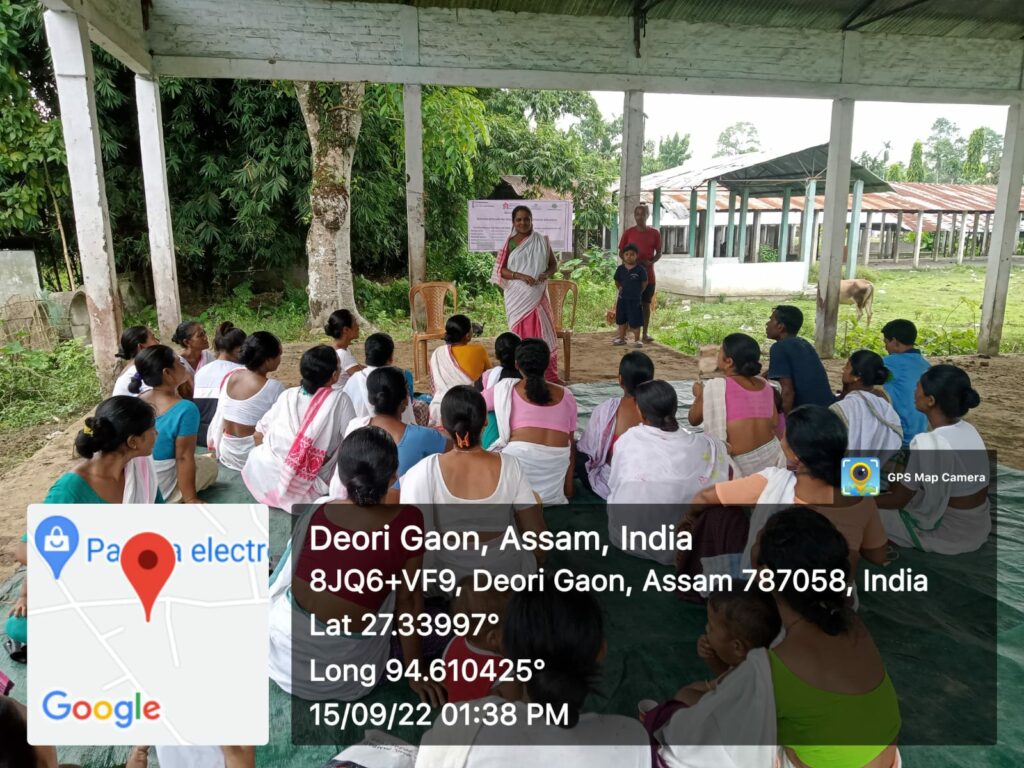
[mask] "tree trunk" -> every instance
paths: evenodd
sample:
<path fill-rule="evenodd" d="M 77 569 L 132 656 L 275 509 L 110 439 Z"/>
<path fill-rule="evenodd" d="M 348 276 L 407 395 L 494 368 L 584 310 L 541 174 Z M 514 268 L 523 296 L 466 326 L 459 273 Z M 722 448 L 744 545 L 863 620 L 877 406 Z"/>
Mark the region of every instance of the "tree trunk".
<path fill-rule="evenodd" d="M 307 239 L 309 314 L 309 325 L 314 328 L 322 327 L 331 313 L 338 308 L 348 308 L 364 324 L 368 324 L 359 314 L 355 303 L 350 244 L 350 227 L 351 215 L 350 196 L 352 163 L 361 125 L 361 109 L 364 93 L 364 83 L 325 83 L 295 82 L 296 96 L 306 124 L 311 147 L 312 175 L 310 194 L 312 217 Z"/>

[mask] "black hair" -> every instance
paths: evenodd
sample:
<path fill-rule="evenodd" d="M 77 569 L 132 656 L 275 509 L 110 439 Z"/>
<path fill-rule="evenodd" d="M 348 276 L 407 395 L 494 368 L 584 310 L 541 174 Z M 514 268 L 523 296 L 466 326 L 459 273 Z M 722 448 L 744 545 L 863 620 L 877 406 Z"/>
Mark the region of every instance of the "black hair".
<path fill-rule="evenodd" d="M 183 346 L 185 342 L 194 332 L 196 327 L 201 324 L 196 321 L 184 321 L 178 325 L 171 339 L 173 343 Z"/>
<path fill-rule="evenodd" d="M 325 334 L 335 339 L 339 339 L 345 329 L 352 327 L 355 319 L 351 311 L 344 309 L 340 309 L 333 312 L 329 317 L 324 327 Z"/>
<path fill-rule="evenodd" d="M 145 326 L 133 326 L 125 329 L 121 334 L 119 348 L 115 355 L 115 357 L 125 360 L 133 360 L 138 353 L 140 345 L 145 342 L 149 335 L 149 329 Z"/>
<path fill-rule="evenodd" d="M 515 353 L 521 342 L 520 336 L 512 332 L 504 332 L 496 338 L 494 344 L 495 356 L 502 368 L 499 380 L 507 378 L 523 378 L 515 366 Z"/>
<path fill-rule="evenodd" d="M 367 338 L 364 345 L 364 350 L 367 367 L 378 367 L 388 365 L 393 357 L 395 345 L 393 340 L 387 333 L 374 333 Z"/>
<path fill-rule="evenodd" d="M 885 367 L 882 357 L 875 352 L 865 349 L 861 349 L 852 353 L 849 358 L 852 373 L 857 377 L 867 386 L 875 386 L 884 384 L 889 379 L 890 371 Z"/>
<path fill-rule="evenodd" d="M 803 324 L 803 313 L 798 307 L 790 305 L 778 305 L 774 309 L 777 322 L 785 327 L 787 333 L 794 336 L 798 334 Z"/>
<path fill-rule="evenodd" d="M 97 453 L 107 453 L 117 450 L 125 444 L 129 437 L 142 435 L 155 424 L 155 412 L 148 403 L 136 397 L 120 395 L 111 397 L 103 401 L 97 406 L 95 414 L 85 418 L 85 428 L 78 433 L 74 443 L 77 454 L 83 458 L 90 459 Z"/>
<path fill-rule="evenodd" d="M 545 405 L 551 402 L 552 398 L 545 380 L 545 375 L 550 359 L 550 351 L 548 345 L 541 339 L 529 338 L 523 340 L 516 350 L 515 361 L 525 380 L 525 387 L 528 400 L 537 405 Z"/>
<path fill-rule="evenodd" d="M 632 243 L 628 243 L 623 249 L 623 254 L 627 251 L 631 251 L 638 254 L 639 250 L 638 246 Z"/>
<path fill-rule="evenodd" d="M 826 482 L 835 489 L 841 486 L 841 463 L 847 449 L 848 435 L 847 428 L 839 416 L 831 410 L 823 406 L 808 404 L 795 409 L 786 416 L 785 438 L 791 449 L 812 477 Z"/>
<path fill-rule="evenodd" d="M 450 388 L 441 401 L 441 420 L 443 428 L 454 438 L 461 436 L 468 436 L 468 446 L 466 446 L 466 438 L 462 438 L 462 447 L 474 447 L 479 444 L 482 432 L 486 424 L 487 410 L 483 396 L 474 388 L 464 384 Z"/>
<path fill-rule="evenodd" d="M 169 346 L 158 344 L 146 348 L 140 351 L 135 358 L 136 374 L 128 384 L 128 391 L 133 394 L 139 394 L 143 382 L 151 387 L 155 387 L 163 384 L 163 371 L 174 367 L 175 363 L 178 359 L 178 355 Z"/>
<path fill-rule="evenodd" d="M 771 594 L 760 589 L 744 590 L 742 585 L 733 582 L 732 588 L 725 588 L 711 592 L 708 597 L 708 602 L 722 617 L 730 632 L 750 648 L 768 648 L 781 631 L 781 621 L 776 604 Z"/>
<path fill-rule="evenodd" d="M 326 386 L 338 369 L 339 361 L 334 349 L 326 345 L 321 344 L 306 350 L 301 357 L 299 367 L 302 388 L 309 394 L 313 394 L 322 387 Z"/>
<path fill-rule="evenodd" d="M 756 340 L 747 334 L 739 333 L 728 334 L 723 340 L 721 348 L 723 356 L 732 360 L 735 372 L 740 375 L 750 377 L 757 376 L 762 370 L 760 346 Z"/>
<path fill-rule="evenodd" d="M 513 222 L 514 222 L 516 216 L 519 211 L 524 210 L 530 214 L 532 220 L 532 210 L 528 206 L 522 205 L 518 205 L 513 208 L 511 217 Z"/>
<path fill-rule="evenodd" d="M 472 324 L 469 318 L 464 315 L 458 314 L 450 317 L 447 321 L 445 326 L 444 343 L 451 344 L 461 342 L 465 336 L 471 332 L 472 328 Z"/>
<path fill-rule="evenodd" d="M 637 386 L 634 396 L 639 410 L 642 416 L 647 423 L 665 432 L 676 432 L 679 428 L 676 413 L 678 406 L 678 397 L 674 388 L 667 382 L 659 380 L 652 380 Z"/>
<path fill-rule="evenodd" d="M 893 339 L 907 345 L 914 345 L 917 337 L 917 330 L 915 325 L 912 321 L 904 319 L 894 319 L 885 324 L 882 329 L 883 337 L 887 339 Z"/>
<path fill-rule="evenodd" d="M 218 326 L 214 340 L 214 347 L 217 352 L 229 352 L 242 346 L 247 337 L 244 331 L 236 327 L 229 321 L 225 321 Z"/>
<path fill-rule="evenodd" d="M 593 691 L 600 673 L 600 666 L 597 660 L 604 643 L 603 618 L 600 605 L 591 592 L 554 590 L 549 586 L 535 591 L 516 592 L 509 598 L 503 635 L 504 656 L 513 660 L 544 660 L 544 669 L 537 669 L 526 685 L 529 701 L 540 704 L 564 705 L 569 712 L 565 727 L 572 728 L 578 723 L 581 708 L 588 694 Z"/>
<path fill-rule="evenodd" d="M 239 359 L 240 363 L 250 370 L 254 372 L 269 360 L 280 356 L 283 350 L 280 340 L 272 333 L 265 331 L 257 331 L 247 337 L 242 346 Z"/>
<path fill-rule="evenodd" d="M 382 366 L 371 371 L 367 378 L 367 389 L 368 399 L 377 415 L 396 416 L 400 407 L 409 394 L 407 385 L 403 371 L 395 366 Z"/>
<path fill-rule="evenodd" d="M 851 569 L 848 542 L 828 518 L 808 507 L 790 507 L 772 516 L 764 526 L 760 539 L 758 564 L 775 572 L 782 571 L 813 573 L 830 573 L 838 569 L 849 576 Z M 835 591 L 830 579 L 822 590 L 795 588 L 793 579 L 777 594 L 805 620 L 832 636 L 846 632 L 852 624 L 852 611 L 847 604 L 846 585 Z"/>
<path fill-rule="evenodd" d="M 5 736 L 0 741 L 0 768 L 26 768 L 37 765 L 37 759 L 34 749 L 28 742 L 26 717 L 16 701 L 11 697 L 4 695 L 0 697 L 0 732 Z"/>
<path fill-rule="evenodd" d="M 970 376 L 962 369 L 952 364 L 940 364 L 931 367 L 920 376 L 920 383 L 923 394 L 935 398 L 936 405 L 943 414 L 950 418 L 961 418 L 970 410 L 978 406 L 981 401 L 979 394 L 971 385 Z"/>
<path fill-rule="evenodd" d="M 655 368 L 653 361 L 647 354 L 637 351 L 632 351 L 621 356 L 618 373 L 622 381 L 622 386 L 626 394 L 632 396 L 638 386 L 653 379 Z"/>
<path fill-rule="evenodd" d="M 343 440 L 338 452 L 337 470 L 338 476 L 350 499 L 357 505 L 363 507 L 380 504 L 386 495 L 398 468 L 398 452 L 394 441 L 388 432 L 376 426 L 366 426 L 353 431 Z"/>

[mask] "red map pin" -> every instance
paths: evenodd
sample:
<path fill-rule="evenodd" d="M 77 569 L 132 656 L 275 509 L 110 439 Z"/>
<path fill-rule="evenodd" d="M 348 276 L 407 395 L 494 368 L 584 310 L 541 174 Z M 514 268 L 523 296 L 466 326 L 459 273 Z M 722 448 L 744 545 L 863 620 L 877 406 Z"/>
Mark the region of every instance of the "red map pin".
<path fill-rule="evenodd" d="M 152 608 L 160 592 L 172 573 L 176 560 L 174 548 L 164 537 L 152 532 L 146 532 L 135 535 L 127 541 L 121 551 L 120 561 L 123 571 L 140 599 L 145 610 L 146 622 L 150 622 Z"/>

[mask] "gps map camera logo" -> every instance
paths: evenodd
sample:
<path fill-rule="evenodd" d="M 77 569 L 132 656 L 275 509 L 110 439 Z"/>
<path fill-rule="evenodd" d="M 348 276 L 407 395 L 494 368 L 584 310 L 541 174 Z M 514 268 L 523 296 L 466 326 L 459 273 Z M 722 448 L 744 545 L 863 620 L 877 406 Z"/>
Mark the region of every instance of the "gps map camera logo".
<path fill-rule="evenodd" d="M 845 496 L 877 496 L 880 492 L 880 460 L 875 457 L 854 457 L 842 459 L 841 467 L 841 493 Z"/>

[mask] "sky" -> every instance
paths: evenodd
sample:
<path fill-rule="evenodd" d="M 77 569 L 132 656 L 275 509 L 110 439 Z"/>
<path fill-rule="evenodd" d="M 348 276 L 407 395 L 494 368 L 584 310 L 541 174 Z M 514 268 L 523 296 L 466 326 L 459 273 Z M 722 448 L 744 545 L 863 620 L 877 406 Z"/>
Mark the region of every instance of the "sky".
<path fill-rule="evenodd" d="M 718 136 L 726 127 L 740 121 L 750 121 L 757 127 L 763 149 L 785 152 L 828 142 L 831 104 L 828 100 L 708 96 L 644 93 L 645 140 L 654 140 L 677 133 L 691 135 L 690 148 L 694 161 L 710 159 L 714 153 Z M 908 163 L 913 142 L 917 140 L 925 141 L 936 118 L 945 117 L 958 125 L 965 139 L 976 127 L 989 126 L 1002 136 L 1005 129 L 1007 108 L 1002 106 L 919 104 L 857 101 L 855 108 L 853 143 L 853 157 L 858 157 L 863 150 L 874 156 L 881 152 L 885 141 L 891 142 L 890 162 Z M 623 114 L 623 92 L 592 92 L 605 119 Z"/>

